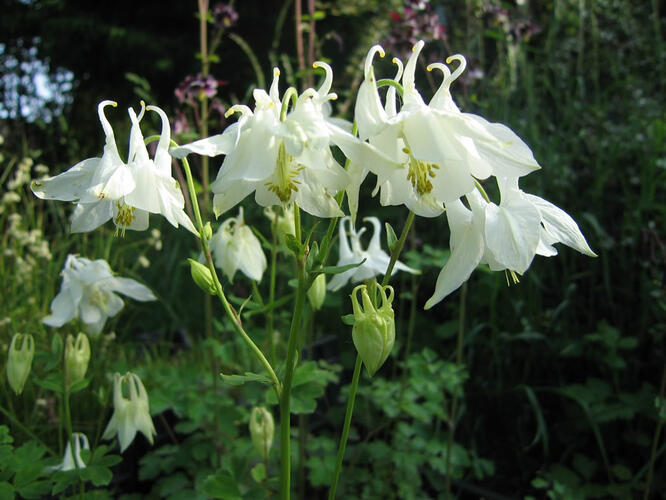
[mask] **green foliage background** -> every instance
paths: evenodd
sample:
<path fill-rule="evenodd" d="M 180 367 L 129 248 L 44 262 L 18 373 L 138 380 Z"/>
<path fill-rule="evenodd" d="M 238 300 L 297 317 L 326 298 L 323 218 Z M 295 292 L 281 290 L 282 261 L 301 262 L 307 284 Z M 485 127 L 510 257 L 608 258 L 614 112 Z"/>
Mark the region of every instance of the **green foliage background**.
<path fill-rule="evenodd" d="M 536 260 L 518 285 L 507 287 L 504 276 L 481 269 L 473 275 L 464 292 L 457 292 L 427 314 L 420 311 L 447 256 L 448 238 L 445 221 L 417 220 L 403 261 L 424 271 L 420 277 L 398 276 L 398 338 L 390 362 L 371 380 L 363 375 L 341 491 L 343 498 L 443 498 L 447 471 L 460 497 L 631 498 L 642 491 L 661 409 L 656 407 L 665 363 L 666 147 L 664 12 L 657 1 L 569 0 L 510 2 L 470 0 L 432 0 L 432 7 L 447 30 L 446 40 L 427 44 L 426 63 L 460 51 L 483 77 L 456 84 L 453 97 L 462 109 L 511 126 L 532 148 L 543 169 L 525 179 L 522 187 L 566 209 L 578 222 L 599 259 L 592 260 L 562 247 L 557 258 Z M 0 20 L 1 61 L 27 58 L 26 50 L 33 45 L 54 76 L 63 67 L 75 75 L 69 100 L 51 121 L 21 117 L 0 120 L 2 192 L 18 192 L 21 201 L 3 204 L 0 309 L 3 343 L 15 332 L 34 332 L 47 347 L 52 335 L 40 322 L 59 286 L 58 273 L 68 252 L 108 260 L 115 271 L 150 284 L 162 301 L 155 305 L 129 304 L 112 326 L 118 341 L 99 340 L 93 378 L 100 390 L 77 402 L 79 425 L 91 428 L 107 399 L 105 371 L 141 367 L 160 434 L 155 450 L 136 449 L 114 471 L 113 489 L 174 497 L 235 489 L 237 498 L 253 498 L 262 481 L 245 427 L 251 405 L 265 402 L 264 387 L 254 383 L 230 388 L 214 381 L 195 346 L 204 340 L 199 290 L 191 283 L 185 257 L 197 257 L 191 240 L 156 220 L 162 235 L 132 234 L 119 241 L 108 228 L 94 234 L 66 236 L 68 207 L 36 201 L 25 184 L 9 186 L 23 162 L 34 177 L 36 164 L 47 164 L 52 175 L 99 152 L 103 137 L 94 110 L 100 99 L 116 99 L 121 109 L 147 97 L 168 111 L 177 105 L 172 92 L 186 75 L 197 73 L 198 22 L 194 2 L 101 2 L 42 0 L 3 2 Z M 318 377 L 306 378 L 299 394 L 306 432 L 301 434 L 299 489 L 315 499 L 329 482 L 353 359 L 350 331 L 338 318 L 349 311 L 346 297 L 328 296 L 325 308 L 314 316 L 306 351 L 326 364 L 306 364 Z M 336 110 L 351 118 L 355 88 L 360 82 L 362 61 L 369 46 L 384 41 L 395 22 L 389 12 L 402 13 L 401 1 L 317 1 L 317 56 L 330 60 L 335 72 Z M 265 78 L 277 63 L 287 83 L 298 84 L 291 3 L 238 1 L 239 22 L 232 31 L 246 41 L 258 59 Z M 219 94 L 225 105 L 248 103 L 257 77 L 244 52 L 231 38 L 223 37 L 211 74 L 226 82 Z M 216 337 L 205 341 L 224 373 L 240 373 L 253 363 L 223 320 L 215 324 Z M 44 393 L 34 384 L 15 409 L 51 445 L 45 413 L 30 406 Z M 30 230 L 40 230 L 50 243 L 51 258 L 40 260 L 26 237 Z M 657 442 L 654 491 L 664 491 L 666 444 Z M 248 207 L 246 217 L 265 235 L 271 231 L 257 208 Z M 380 211 L 398 229 L 406 215 L 400 208 Z M 419 86 L 428 97 L 437 87 L 421 70 Z M 248 297 L 250 285 L 238 280 L 231 289 L 235 297 Z M 365 197 L 361 214 L 380 213 L 377 200 Z M 456 363 L 456 335 L 463 325 L 462 364 Z M 5 65 L 0 70 L 1 80 L 22 70 Z M 278 289 L 289 294 L 286 265 Z M 460 394 L 456 417 L 451 420 L 452 395 Z M 204 438 L 213 426 L 221 437 L 216 443 Z M 539 28 L 527 35 L 519 29 L 523 21 Z M 16 446 L 27 437 L 12 429 Z M 449 447 L 448 434 L 454 426 L 455 442 Z M 148 258 L 151 266 L 142 268 L 139 257 Z"/>

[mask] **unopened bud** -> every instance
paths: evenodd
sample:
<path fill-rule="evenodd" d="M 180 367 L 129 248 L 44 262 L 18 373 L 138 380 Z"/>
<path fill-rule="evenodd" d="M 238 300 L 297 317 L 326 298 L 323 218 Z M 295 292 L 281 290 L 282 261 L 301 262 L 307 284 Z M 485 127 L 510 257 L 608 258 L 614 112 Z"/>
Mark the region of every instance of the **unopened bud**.
<path fill-rule="evenodd" d="M 354 319 L 352 334 L 354 344 L 366 368 L 367 372 L 371 376 L 384 364 L 392 349 L 395 339 L 395 331 L 394 312 L 392 306 L 394 294 L 393 288 L 389 286 L 384 287 L 376 285 L 382 302 L 378 308 L 368 295 L 367 285 L 358 285 L 352 292 L 351 296 Z M 361 292 L 362 308 L 358 301 L 357 295 L 359 289 Z M 389 296 L 385 295 L 388 288 Z"/>
<path fill-rule="evenodd" d="M 65 353 L 65 362 L 70 384 L 82 380 L 85 376 L 91 355 L 90 343 L 87 336 L 83 333 L 79 333 L 74 341 L 73 335 L 68 335 L 66 340 Z"/>
<path fill-rule="evenodd" d="M 207 222 L 204 226 L 203 231 L 203 235 L 206 240 L 210 240 L 213 234 L 213 231 L 210 222 Z"/>
<path fill-rule="evenodd" d="M 251 413 L 249 426 L 251 438 L 254 448 L 263 459 L 267 460 L 273 440 L 274 432 L 274 422 L 272 414 L 263 407 L 254 407 Z"/>
<path fill-rule="evenodd" d="M 190 265 L 192 278 L 197 285 L 203 290 L 211 295 L 215 295 L 216 291 L 213 278 L 209 268 L 193 259 L 188 258 Z"/>
<path fill-rule="evenodd" d="M 313 310 L 318 310 L 322 307 L 326 294 L 326 281 L 325 274 L 322 273 L 317 276 L 314 281 L 307 293 L 307 297 Z"/>
<path fill-rule="evenodd" d="M 21 393 L 26 382 L 31 369 L 31 365 L 34 354 L 34 340 L 31 334 L 15 334 L 12 339 L 9 349 L 7 367 L 7 378 L 10 386 L 17 395 Z"/>

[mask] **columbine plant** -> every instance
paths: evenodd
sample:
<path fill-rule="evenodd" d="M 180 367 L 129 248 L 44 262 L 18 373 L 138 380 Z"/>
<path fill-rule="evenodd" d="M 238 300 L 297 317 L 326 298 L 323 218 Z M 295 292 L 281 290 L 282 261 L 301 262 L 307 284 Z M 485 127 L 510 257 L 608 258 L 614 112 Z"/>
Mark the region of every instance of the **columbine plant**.
<path fill-rule="evenodd" d="M 132 126 L 127 164 L 120 159 L 104 109 L 116 103 L 104 100 L 97 109 L 107 139 L 102 157 L 85 160 L 63 174 L 33 183 L 32 190 L 41 198 L 76 202 L 71 231 L 87 231 L 112 218 L 119 230 L 148 228 L 148 213 L 162 214 L 176 227 L 182 226 L 196 234 L 205 263 L 190 259 L 193 279 L 207 292 L 217 296 L 233 328 L 263 367 L 266 374 L 247 374 L 240 378 L 270 383 L 280 406 L 280 499 L 291 497 L 291 391 L 303 338 L 306 295 L 313 310 L 322 306 L 327 287 L 332 292 L 362 281 L 351 293 L 353 314 L 345 316 L 357 355 L 329 499 L 335 498 L 362 365 L 372 377 L 391 355 L 396 335 L 390 277 L 398 271 L 418 273 L 398 260 L 415 216 L 440 217 L 449 223 L 451 256 L 444 264 L 426 309 L 434 306 L 463 284 L 480 263 L 487 263 L 491 270 L 504 270 L 516 279 L 528 269 L 535 255 L 555 255 L 554 243 L 561 242 L 585 254 L 594 255 L 573 219 L 555 205 L 519 189 L 519 178 L 540 168 L 528 146 L 508 127 L 459 110 L 449 88 L 465 69 L 465 57 L 456 55 L 427 67 L 444 75 L 438 90 L 427 105 L 416 86 L 417 61 L 425 43 L 417 42 L 405 66 L 394 58 L 397 69 L 393 79 L 376 80 L 373 57 L 385 54 L 381 46 L 372 46 L 365 60 L 363 79 L 356 99 L 354 124 L 331 117 L 333 69 L 326 63 L 313 64 L 325 73 L 319 89 L 279 91 L 279 69 L 275 69 L 269 90 L 255 89 L 253 109 L 237 103 L 226 112 L 239 118 L 222 133 L 170 149 L 169 121 L 162 109 L 142 105 L 138 116 L 129 108 Z M 113 277 L 108 264 L 69 255 L 63 273 L 63 286 L 44 322 L 57 327 L 79 316 L 93 334 L 123 306 L 115 291 L 139 300 L 154 300 L 151 291 L 132 280 Z M 278 307 L 275 267 L 278 241 L 292 254 L 295 272 L 292 314 L 284 359 L 278 360 L 274 343 L 268 357 L 246 331 L 241 313 L 230 304 L 216 270 L 218 266 L 231 281 L 238 269 L 253 282 L 253 297 L 267 314 L 267 330 L 273 336 L 273 310 Z M 257 285 L 268 266 L 261 242 L 243 219 L 243 212 L 222 222 L 216 232 L 202 216 L 187 156 L 193 153 L 208 156 L 225 156 L 212 187 L 214 214 L 222 215 L 253 193 L 256 204 L 265 207 L 273 228 L 268 303 L 263 302 Z M 114 414 L 103 436 L 108 439 L 117 435 L 123 452 L 139 430 L 152 442 L 155 433 L 143 384 L 135 374 L 114 375 Z M 365 250 L 360 239 L 366 228 L 355 229 L 360 186 L 371 172 L 376 176 L 375 193 L 381 205 L 405 205 L 409 213 L 399 239 L 388 225 L 389 254 L 381 249 L 381 223 L 377 217 L 365 217 L 374 230 Z M 268 462 L 275 427 L 270 411 L 255 407 L 250 416 L 250 434 L 259 454 Z M 156 112 L 163 121 L 155 156 L 149 158 L 140 126 L 145 110 Z M 195 223 L 183 212 L 183 196 L 171 175 L 171 155 L 182 161 Z M 329 219 L 325 235 L 319 242 L 302 228 L 301 209 L 315 217 Z M 340 249 L 337 266 L 327 265 L 337 223 Z M 497 182 L 500 193 L 499 205 L 491 201 L 480 182 Z M 346 192 L 351 217 L 343 217 L 343 199 Z M 346 156 L 344 165 L 335 159 L 334 146 Z M 378 88 L 389 85 L 384 102 Z M 334 275 L 326 288 L 325 273 Z M 123 394 L 123 383 L 128 385 L 129 398 Z"/>

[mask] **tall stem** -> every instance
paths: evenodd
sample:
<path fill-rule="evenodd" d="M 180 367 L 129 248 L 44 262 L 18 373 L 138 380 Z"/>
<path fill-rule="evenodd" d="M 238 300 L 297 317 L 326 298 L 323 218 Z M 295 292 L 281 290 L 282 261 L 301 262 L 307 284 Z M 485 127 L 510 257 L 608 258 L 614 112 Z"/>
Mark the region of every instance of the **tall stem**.
<path fill-rule="evenodd" d="M 354 372 L 352 379 L 345 418 L 337 455 L 336 466 L 334 477 L 329 493 L 329 500 L 334 500 L 340 475 L 350 427 L 353 414 L 355 400 L 359 379 L 362 361 L 359 354 L 357 353 Z M 383 278 L 381 286 L 387 286 L 396 263 L 403 248 L 414 219 L 414 213 L 410 211 L 400 236 L 392 251 L 389 263 L 385 274 Z"/>
<path fill-rule="evenodd" d="M 280 444 L 281 448 L 280 481 L 280 500 L 289 500 L 290 496 L 291 462 L 290 451 L 290 396 L 296 359 L 297 343 L 300 328 L 302 311 L 304 307 L 304 300 L 306 295 L 304 262 L 302 258 L 297 261 L 298 269 L 298 285 L 289 335 L 285 370 L 280 401 Z"/>
<path fill-rule="evenodd" d="M 182 158 L 182 162 L 186 177 L 188 188 L 193 201 L 193 209 L 195 217 L 196 226 L 199 231 L 201 247 L 206 260 L 207 265 L 211 275 L 215 292 L 219 299 L 236 332 L 241 336 L 253 353 L 263 366 L 272 380 L 276 393 L 279 397 L 281 390 L 281 384 L 271 365 L 262 352 L 243 329 L 241 319 L 228 301 L 225 295 L 220 282 L 213 262 L 208 240 L 205 236 L 204 231 L 204 226 L 195 192 L 194 184 L 189 163 L 186 158 Z"/>
<path fill-rule="evenodd" d="M 347 443 L 354 407 L 356 394 L 361 371 L 362 361 L 359 355 L 357 354 L 347 405 L 344 423 L 339 447 L 337 455 L 333 482 L 328 497 L 329 500 L 334 500 L 336 493 Z"/>

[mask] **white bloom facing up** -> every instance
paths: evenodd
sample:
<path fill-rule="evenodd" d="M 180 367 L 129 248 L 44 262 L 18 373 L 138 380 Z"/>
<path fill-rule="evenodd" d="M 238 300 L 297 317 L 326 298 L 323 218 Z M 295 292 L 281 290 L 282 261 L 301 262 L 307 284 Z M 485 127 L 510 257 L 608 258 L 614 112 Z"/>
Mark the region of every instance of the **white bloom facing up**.
<path fill-rule="evenodd" d="M 381 247 L 380 241 L 381 237 L 381 222 L 375 217 L 368 217 L 363 219 L 373 224 L 373 234 L 366 249 L 362 249 L 360 237 L 366 230 L 365 226 L 358 232 L 353 228 L 349 217 L 345 217 L 339 221 L 339 238 L 340 252 L 339 259 L 336 265 L 341 266 L 352 264 L 357 264 L 365 260 L 360 266 L 334 275 L 328 286 L 329 290 L 336 291 L 343 287 L 348 281 L 355 283 L 384 274 L 387 270 L 391 258 Z M 397 260 L 392 273 L 393 274 L 400 270 L 416 274 L 420 271 L 411 268 Z M 346 224 L 349 223 L 349 239 L 347 235 Z"/>
<path fill-rule="evenodd" d="M 466 195 L 471 211 L 459 199 L 446 205 L 446 212 L 451 232 L 451 256 L 439 274 L 433 296 L 425 303 L 425 310 L 430 308 L 462 285 L 480 263 L 487 263 L 492 271 L 506 270 L 511 273 L 522 274 L 528 269 L 535 255 L 550 256 L 558 254 L 552 244 L 560 242 L 588 256 L 597 256 L 590 248 L 575 221 L 565 212 L 551 203 L 539 197 L 525 193 L 518 188 L 518 178 L 506 179 L 499 178 L 501 200 L 499 205 L 489 202 L 476 190 Z"/>
<path fill-rule="evenodd" d="M 58 465 L 51 468 L 52 471 L 66 471 L 85 468 L 86 466 L 80 455 L 81 450 L 90 450 L 89 440 L 85 434 L 77 432 L 73 432 L 70 440 L 67 441 L 63 461 Z M 72 450 L 71 442 L 74 441 L 74 450 Z"/>
<path fill-rule="evenodd" d="M 102 259 L 93 261 L 86 258 L 68 254 L 62 273 L 63 280 L 60 291 L 51 304 L 51 314 L 43 318 L 43 322 L 49 326 L 60 327 L 73 319 L 78 318 L 84 323 L 89 333 L 94 334 L 100 333 L 107 319 L 114 316 L 123 308 L 124 304 L 120 297 L 116 293 L 122 294 L 139 301 L 151 301 L 156 299 L 152 292 L 145 286 L 132 279 L 113 276 L 112 271 L 108 263 Z"/>
<path fill-rule="evenodd" d="M 184 200 L 179 185 L 171 176 L 171 161 L 168 151 L 170 136 L 168 120 L 163 111 L 155 107 L 147 107 L 157 112 L 162 117 L 162 131 L 154 159 L 150 160 L 139 125 L 146 109 L 143 101 L 139 116 L 129 107 L 128 112 L 132 123 L 127 164 L 119 156 L 113 130 L 104 113 L 104 107 L 118 105 L 111 101 L 101 101 L 98 106 L 98 114 L 106 138 L 102 157 L 83 160 L 62 174 L 33 182 L 31 187 L 35 195 L 43 199 L 77 202 L 72 218 L 71 232 L 91 231 L 112 219 L 118 230 L 123 232 L 127 229 L 144 230 L 148 228 L 149 213 L 163 214 L 175 228 L 180 224 L 198 235 L 192 223 L 183 210 Z"/>
<path fill-rule="evenodd" d="M 121 454 L 132 443 L 137 432 L 142 432 L 151 444 L 156 433 L 150 414 L 148 395 L 142 382 L 136 374 L 129 372 L 122 376 L 118 373 L 114 373 L 114 393 L 113 397 L 114 407 L 114 412 L 103 434 L 103 439 L 113 439 L 117 433 Z M 128 389 L 128 398 L 123 393 L 123 386 L 126 382 Z"/>
<path fill-rule="evenodd" d="M 259 240 L 253 233 L 251 228 L 244 223 L 242 206 L 238 216 L 226 219 L 221 225 L 210 240 L 210 247 L 216 266 L 222 270 L 229 280 L 233 281 L 236 271 L 240 269 L 242 273 L 252 280 L 260 281 L 267 266 L 267 262 Z"/>

